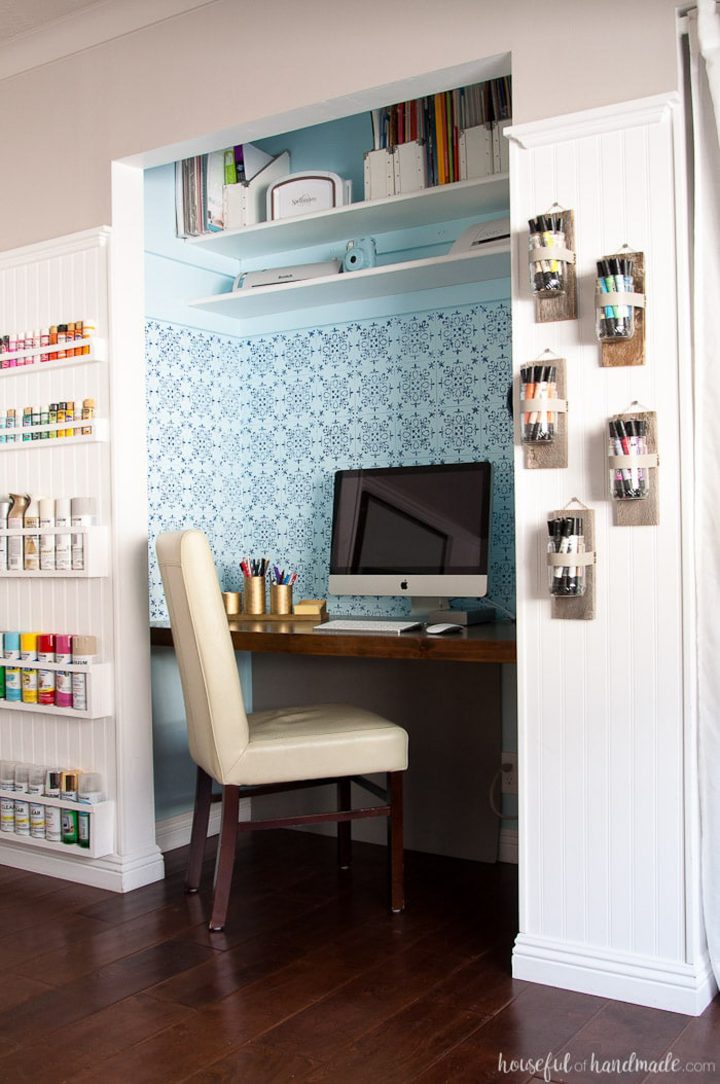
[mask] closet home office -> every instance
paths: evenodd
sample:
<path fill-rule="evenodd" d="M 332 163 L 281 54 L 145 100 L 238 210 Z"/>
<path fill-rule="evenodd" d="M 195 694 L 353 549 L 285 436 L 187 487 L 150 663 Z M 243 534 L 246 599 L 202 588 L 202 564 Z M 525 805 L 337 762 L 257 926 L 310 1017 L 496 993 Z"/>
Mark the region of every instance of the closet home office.
<path fill-rule="evenodd" d="M 2 334 L 24 330 L 23 358 L 55 352 L 33 335 L 64 321 L 95 323 L 91 353 L 0 370 L 1 411 L 48 404 L 34 440 L 0 444 L 8 493 L 93 499 L 95 522 L 77 526 L 95 563 L 83 569 L 8 576 L 0 604 L 2 629 L 94 635 L 98 654 L 87 668 L 88 701 L 81 718 L 60 705 L 1 705 L 5 760 L 100 774 L 103 800 L 89 806 L 91 846 L 0 833 L 3 861 L 124 892 L 163 877 L 162 850 L 188 842 L 195 773 L 185 741 L 185 715 L 154 544 L 160 533 L 199 527 L 210 542 L 223 591 L 233 596 L 247 587 L 240 561 L 269 559 L 269 577 L 293 578 L 293 600 L 325 600 L 330 615 L 381 620 L 411 617 L 412 573 L 384 551 L 369 572 L 401 575 L 395 594 L 331 588 L 336 472 L 487 463 L 492 476 L 487 545 L 487 592 L 443 590 L 459 613 L 495 609 L 496 622 L 445 633 L 368 634 L 365 648 L 332 633 L 236 619 L 232 636 L 248 708 L 349 699 L 403 725 L 411 738 L 405 819 L 407 847 L 486 862 L 520 860 L 520 926 L 511 965 L 517 977 L 687 1013 L 700 1012 L 714 991 L 701 922 L 689 596 L 687 487 L 692 465 L 680 452 L 689 399 L 678 360 L 687 354 L 685 204 L 675 46 L 655 50 L 658 65 L 628 72 L 611 95 L 598 90 L 611 47 L 600 17 L 578 27 L 584 75 L 569 73 L 567 100 L 550 106 L 537 100 L 533 36 L 511 19 L 517 50 L 492 12 L 471 50 L 458 28 L 400 68 L 381 61 L 360 85 L 340 71 L 297 104 L 289 90 L 273 85 L 261 104 L 212 105 L 209 88 L 180 86 L 162 55 L 157 62 L 172 82 L 172 110 L 140 80 L 136 132 L 109 124 L 108 147 L 89 156 L 88 204 L 38 221 L 36 234 L 7 227 L 14 247 L 0 254 Z M 242 169 L 287 158 L 289 174 L 316 174 L 336 205 L 288 217 L 294 194 L 279 190 L 259 222 L 230 226 L 243 212 L 236 148 L 243 148 Z M 462 89 L 509 77 L 512 69 L 512 104 L 483 148 L 451 132 Z M 230 151 L 238 192 L 217 201 L 217 158 L 184 199 L 184 160 Z M 63 427 L 94 430 L 79 437 L 49 438 L 51 406 L 94 400 L 94 416 Z M 423 158 L 430 118 L 400 104 L 444 100 L 433 125 L 446 136 L 439 158 Z M 620 340 L 632 328 L 644 348 L 632 364 L 604 364 L 611 328 Z M 205 48 L 197 11 L 177 20 L 175 49 Z M 519 800 L 499 790 L 503 752 L 517 756 Z M 614 504 L 653 506 L 652 521 L 630 525 Z M 228 4 L 204 9 L 222 50 Z M 69 814 L 87 812 L 70 789 L 45 803 Z M 306 807 L 274 796 L 262 800 L 262 813 L 284 815 Z M 272 279 L 299 264 L 325 268 L 312 278 Z M 560 312 L 551 290 L 558 277 L 573 305 Z M 68 106 L 83 123 L 90 108 L 79 93 Z M 386 489 L 362 514 L 387 515 Z M 48 668 L 72 674 L 86 663 L 59 661 Z M 426 530 L 422 544 L 437 554 L 437 531 Z M 283 29 L 284 56 L 293 72 L 292 46 Z M 380 839 L 368 822 L 356 838 Z"/>

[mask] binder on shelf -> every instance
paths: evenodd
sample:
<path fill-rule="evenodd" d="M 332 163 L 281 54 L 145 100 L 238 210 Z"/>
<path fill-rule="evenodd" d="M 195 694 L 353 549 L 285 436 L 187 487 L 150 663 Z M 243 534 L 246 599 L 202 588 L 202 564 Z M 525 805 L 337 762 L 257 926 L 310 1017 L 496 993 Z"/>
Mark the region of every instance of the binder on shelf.
<path fill-rule="evenodd" d="M 266 192 L 269 185 L 290 174 L 290 152 L 284 151 L 273 159 L 248 181 L 239 181 L 233 185 L 225 185 L 223 189 L 223 217 L 226 230 L 241 228 L 264 221 L 265 217 Z"/>
<path fill-rule="evenodd" d="M 386 147 L 366 152 L 364 156 L 364 197 L 366 201 L 384 198 L 395 194 L 395 175 L 393 155 Z"/>
<path fill-rule="evenodd" d="M 493 131 L 489 125 L 482 124 L 461 131 L 459 137 L 459 154 L 460 180 L 478 179 L 501 171 L 494 169 Z"/>
<path fill-rule="evenodd" d="M 422 190 L 427 187 L 427 169 L 426 158 L 423 144 L 419 140 L 396 145 L 393 154 L 394 194 L 406 194 Z"/>

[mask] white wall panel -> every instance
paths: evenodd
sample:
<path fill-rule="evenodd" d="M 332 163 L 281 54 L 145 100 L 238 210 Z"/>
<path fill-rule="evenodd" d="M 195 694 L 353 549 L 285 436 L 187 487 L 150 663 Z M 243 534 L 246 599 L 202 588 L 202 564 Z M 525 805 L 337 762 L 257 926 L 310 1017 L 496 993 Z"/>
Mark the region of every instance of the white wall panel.
<path fill-rule="evenodd" d="M 0 255 L 0 334 L 30 331 L 73 319 L 93 320 L 106 347 L 110 336 L 108 296 L 109 230 L 102 229 Z M 5 578 L 0 575 L 0 629 L 95 635 L 98 639 L 98 659 L 113 662 L 112 678 L 115 683 L 122 672 L 122 645 L 115 642 L 116 617 L 113 587 L 118 559 L 110 561 L 110 574 L 100 578 Z M 118 755 L 118 726 L 123 726 L 122 718 L 83 719 L 14 711 L 0 702 L 0 757 L 9 759 L 102 772 L 108 798 L 121 805 L 128 782 Z M 2 446 L 0 453 L 0 491 L 59 497 L 90 496 L 97 501 L 97 523 L 113 527 L 111 453 L 110 443 L 75 443 L 71 437 Z M 13 406 L 21 419 L 23 406 L 95 398 L 97 418 L 110 418 L 111 406 L 110 359 L 55 369 L 53 360 L 27 372 L 0 370 L 0 413 Z M 115 833 L 115 857 L 84 861 L 85 871 L 78 875 L 78 860 L 70 857 L 64 870 L 62 851 L 51 852 L 52 873 L 92 881 L 87 867 L 98 866 L 96 883 L 123 889 L 123 850 Z M 50 871 L 41 847 L 24 856 L 15 837 L 0 840 L 0 860 Z M 136 439 L 137 427 L 131 418 L 112 419 L 121 439 Z M 151 780 L 150 766 L 143 769 Z"/>
<path fill-rule="evenodd" d="M 515 249 L 513 318 L 515 371 L 549 347 L 568 360 L 569 466 L 566 470 L 526 471 L 516 450 L 516 503 L 520 776 L 521 928 L 514 959 L 515 975 L 694 1012 L 708 991 L 705 960 L 686 956 L 686 918 L 697 883 L 697 869 L 686 867 L 685 803 L 697 797 L 686 793 L 684 747 L 695 720 L 684 716 L 682 594 L 681 454 L 683 437 L 679 425 L 680 364 L 677 327 L 676 220 L 672 102 L 664 98 L 512 130 L 511 201 Z M 608 416 L 624 409 L 633 399 L 658 412 L 660 460 L 660 526 L 643 528 L 615 528 L 607 489 L 605 434 Z M 594 329 L 595 260 L 625 244 L 645 253 L 648 302 L 647 364 L 643 367 L 602 369 Z M 576 496 L 595 509 L 597 543 L 597 617 L 590 622 L 553 621 L 545 582 L 546 514 Z M 556 202 L 576 212 L 578 320 L 537 325 L 527 283 L 527 219 Z M 660 983 L 649 974 L 658 962 L 670 975 Z"/>

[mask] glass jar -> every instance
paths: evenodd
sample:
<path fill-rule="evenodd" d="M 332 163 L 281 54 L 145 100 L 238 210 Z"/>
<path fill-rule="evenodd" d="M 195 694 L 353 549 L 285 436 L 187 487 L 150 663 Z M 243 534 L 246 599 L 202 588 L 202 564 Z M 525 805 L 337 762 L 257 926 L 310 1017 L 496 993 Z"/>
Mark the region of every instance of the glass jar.
<path fill-rule="evenodd" d="M 550 594 L 555 597 L 576 597 L 584 595 L 586 586 L 586 565 L 574 565 L 570 563 L 573 554 L 585 554 L 585 546 L 582 517 L 572 516 L 564 516 L 548 520 L 548 531 L 549 539 L 547 549 L 548 555 L 561 554 L 564 559 L 562 564 L 548 564 L 548 583 Z"/>

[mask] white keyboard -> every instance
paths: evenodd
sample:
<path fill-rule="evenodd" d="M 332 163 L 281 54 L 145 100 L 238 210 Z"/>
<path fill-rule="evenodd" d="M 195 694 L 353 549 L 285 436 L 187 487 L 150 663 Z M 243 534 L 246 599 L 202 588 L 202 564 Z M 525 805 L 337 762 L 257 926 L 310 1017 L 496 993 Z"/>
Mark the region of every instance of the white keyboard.
<path fill-rule="evenodd" d="M 421 622 L 409 620 L 375 620 L 371 619 L 347 620 L 330 620 L 314 627 L 313 631 L 334 632 L 342 633 L 353 632 L 382 633 L 399 634 L 406 631 L 421 628 Z"/>

